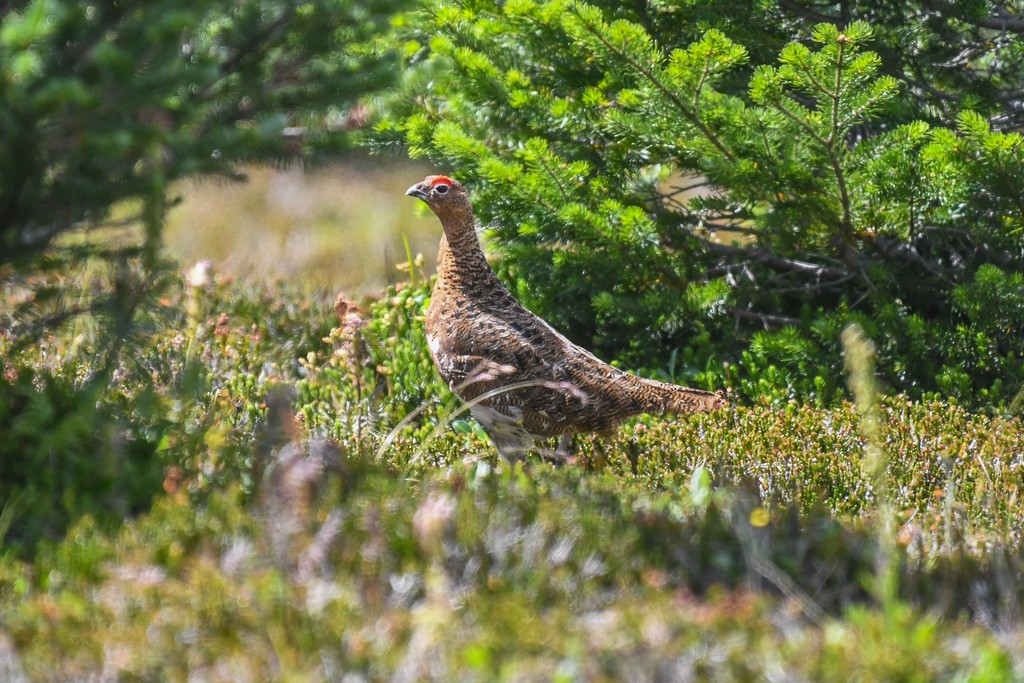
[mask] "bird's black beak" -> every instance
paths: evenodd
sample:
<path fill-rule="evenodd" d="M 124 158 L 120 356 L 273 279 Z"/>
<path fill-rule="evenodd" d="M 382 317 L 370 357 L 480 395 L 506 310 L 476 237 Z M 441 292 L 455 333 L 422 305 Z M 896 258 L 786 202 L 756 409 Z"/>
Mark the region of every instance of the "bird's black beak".
<path fill-rule="evenodd" d="M 421 187 L 422 183 L 419 183 L 412 186 L 407 190 L 405 194 L 419 199 L 427 202 L 428 197 L 427 193 L 422 190 Z"/>

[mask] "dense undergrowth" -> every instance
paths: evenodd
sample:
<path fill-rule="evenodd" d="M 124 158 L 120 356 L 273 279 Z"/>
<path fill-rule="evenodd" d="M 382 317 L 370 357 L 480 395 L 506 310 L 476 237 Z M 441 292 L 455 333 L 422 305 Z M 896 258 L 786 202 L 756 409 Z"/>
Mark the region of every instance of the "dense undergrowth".
<path fill-rule="evenodd" d="M 433 373 L 419 324 L 428 294 L 426 283 L 404 286 L 369 306 L 295 294 L 283 286 L 251 289 L 196 273 L 146 310 L 109 374 L 100 367 L 111 348 L 98 329 L 80 323 L 31 346 L 19 342 L 17 323 L 6 324 L 0 430 L 0 670 L 6 680 L 671 680 L 710 676 L 718 680 L 1015 680 L 1024 676 L 1024 545 L 1024 432 L 1018 420 L 968 411 L 952 403 L 858 394 L 858 403 L 826 408 L 768 401 L 675 420 L 647 418 L 625 425 L 613 439 L 577 438 L 577 461 L 557 468 L 536 458 L 524 468 L 507 468 Z"/>

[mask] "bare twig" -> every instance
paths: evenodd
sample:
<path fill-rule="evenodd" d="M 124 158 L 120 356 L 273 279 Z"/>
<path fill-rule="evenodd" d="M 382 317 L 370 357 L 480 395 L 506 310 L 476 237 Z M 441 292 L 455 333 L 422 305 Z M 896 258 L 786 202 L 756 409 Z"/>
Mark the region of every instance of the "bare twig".
<path fill-rule="evenodd" d="M 795 326 L 800 324 L 800 319 L 793 317 L 774 314 L 751 311 L 744 309 L 736 308 L 733 312 L 736 319 L 758 322 L 768 329 L 775 327 Z"/>
<path fill-rule="evenodd" d="M 711 252 L 729 257 L 739 257 L 752 263 L 760 263 L 775 269 L 780 270 L 811 274 L 819 278 L 838 279 L 847 277 L 850 273 L 848 269 L 833 267 L 805 261 L 780 257 L 770 253 L 767 249 L 757 248 L 739 247 L 711 242 L 706 242 L 704 246 Z"/>

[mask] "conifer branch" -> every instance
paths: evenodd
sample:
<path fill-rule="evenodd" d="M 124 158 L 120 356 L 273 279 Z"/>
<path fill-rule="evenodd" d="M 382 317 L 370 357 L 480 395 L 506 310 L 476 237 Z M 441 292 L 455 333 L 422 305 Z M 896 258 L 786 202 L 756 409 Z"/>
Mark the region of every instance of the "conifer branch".
<path fill-rule="evenodd" d="M 838 41 L 838 53 L 834 89 L 830 94 L 832 99 L 831 116 L 831 129 L 826 147 L 839 192 L 842 211 L 841 225 L 843 232 L 843 239 L 848 242 L 853 228 L 852 221 L 850 198 L 846 183 L 845 172 L 839 157 L 838 146 L 846 143 L 841 138 L 841 133 L 839 119 L 839 109 L 843 83 L 842 78 L 847 45 L 849 41 L 841 34 Z"/>
<path fill-rule="evenodd" d="M 575 15 L 586 29 L 603 45 L 610 51 L 642 75 L 662 93 L 688 121 L 696 127 L 703 135 L 723 156 L 727 161 L 735 161 L 735 157 L 710 128 L 701 120 L 699 116 L 682 101 L 677 94 L 656 76 L 652 68 L 647 67 L 624 50 L 615 47 L 598 28 L 585 20 L 577 10 Z"/>
<path fill-rule="evenodd" d="M 709 252 L 733 258 L 738 257 L 779 270 L 812 275 L 817 279 L 827 278 L 840 280 L 849 276 L 851 271 L 802 260 L 781 257 L 762 247 L 740 247 L 712 242 L 707 242 L 703 245 Z"/>

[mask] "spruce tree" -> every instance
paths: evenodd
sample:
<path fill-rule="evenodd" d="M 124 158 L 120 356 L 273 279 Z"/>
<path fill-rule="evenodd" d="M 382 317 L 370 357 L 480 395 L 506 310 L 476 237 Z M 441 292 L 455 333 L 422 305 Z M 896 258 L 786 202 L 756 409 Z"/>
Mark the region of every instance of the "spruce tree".
<path fill-rule="evenodd" d="M 879 369 L 890 388 L 920 396 L 937 392 L 969 401 L 999 403 L 1021 389 L 1024 343 L 1024 143 L 1018 131 L 1024 123 L 1024 6 L 1019 2 L 926 3 L 672 2 L 631 3 L 568 0 L 436 2 L 406 20 L 408 71 L 388 121 L 377 130 L 379 145 L 399 144 L 473 186 L 478 212 L 491 232 L 503 275 L 534 310 L 548 317 L 574 340 L 631 366 L 713 388 L 725 382 L 751 399 L 833 401 L 842 395 L 840 332 L 851 321 L 859 322 L 880 347 Z"/>
<path fill-rule="evenodd" d="M 236 178 L 241 164 L 314 162 L 352 144 L 349 129 L 363 125 L 359 99 L 394 80 L 396 62 L 383 36 L 399 0 L 10 0 L 0 3 L 0 298 L 0 502 L 4 550 L 30 551 L 41 537 L 59 538 L 83 514 L 104 527 L 147 508 L 168 474 L 191 468 L 188 440 L 207 429 L 201 426 L 207 398 L 232 381 L 233 368 L 210 371 L 192 356 L 170 367 L 174 379 L 158 387 L 164 340 L 153 329 L 178 329 L 202 346 L 200 294 L 183 311 L 148 305 L 167 270 L 159 257 L 164 215 L 174 199 L 174 182 L 187 177 Z M 72 334 L 41 335 L 75 313 Z M 252 373 L 243 382 L 259 383 Z"/>
<path fill-rule="evenodd" d="M 83 299 L 86 310 L 111 312 L 122 327 L 159 271 L 160 232 L 174 182 L 185 177 L 237 177 L 239 164 L 307 162 L 351 145 L 348 129 L 360 124 L 359 98 L 393 80 L 396 60 L 380 37 L 401 0 L 230 0 L 116 0 L 108 2 L 69 0 L 16 0 L 0 3 L 0 222 L 0 275 L 9 283 L 47 272 L 61 273 L 89 256 L 98 256 L 110 264 L 111 296 Z M 35 313 L 52 312 L 41 292 L 10 324 L 21 325 Z"/>

